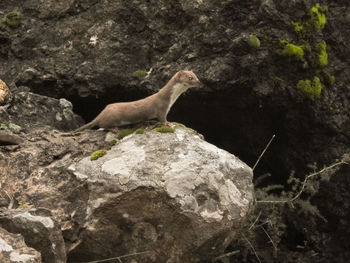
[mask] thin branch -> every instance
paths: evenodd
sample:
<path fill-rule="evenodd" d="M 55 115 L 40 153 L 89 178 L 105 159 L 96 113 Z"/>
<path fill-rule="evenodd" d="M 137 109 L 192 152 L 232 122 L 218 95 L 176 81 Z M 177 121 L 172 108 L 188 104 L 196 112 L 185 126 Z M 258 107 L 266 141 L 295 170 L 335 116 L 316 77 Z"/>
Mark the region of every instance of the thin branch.
<path fill-rule="evenodd" d="M 150 253 L 152 251 L 145 251 L 143 252 L 137 252 L 130 254 L 120 256 L 106 259 L 98 260 L 94 261 L 84 262 L 85 263 L 96 263 L 105 262 L 117 259 L 120 263 L 121 261 L 122 263 L 121 258 L 123 258 L 139 255 Z"/>
<path fill-rule="evenodd" d="M 259 262 L 261 263 L 261 261 L 256 251 L 251 243 L 245 236 L 244 234 L 243 236 L 244 238 L 247 242 L 251 248 Z"/>
<path fill-rule="evenodd" d="M 329 166 L 324 168 L 317 172 L 315 172 L 305 177 L 301 189 L 293 198 L 286 200 L 258 200 L 255 202 L 260 203 L 286 203 L 290 202 L 291 203 L 297 199 L 303 192 L 306 186 L 307 181 L 311 178 L 335 167 L 340 165 L 347 164 L 349 164 L 348 163 L 344 161 L 340 161 L 338 162 L 333 164 Z"/>
<path fill-rule="evenodd" d="M 274 248 L 275 252 L 277 252 L 277 247 L 273 241 L 271 237 L 263 226 L 261 225 L 260 227 L 265 233 L 271 242 Z"/>
<path fill-rule="evenodd" d="M 262 213 L 262 212 L 261 210 L 253 223 L 249 228 L 249 230 L 251 230 L 255 224 L 256 224 L 260 217 Z"/>
<path fill-rule="evenodd" d="M 240 253 L 240 250 L 236 250 L 231 252 L 226 253 L 214 258 L 212 261 L 213 262 L 215 262 L 223 258 L 232 256 L 233 255 Z"/>
<path fill-rule="evenodd" d="M 273 135 L 270 140 L 266 146 L 263 151 L 258 158 L 252 169 L 254 171 L 255 168 L 266 151 L 272 142 L 275 137 L 275 135 Z"/>

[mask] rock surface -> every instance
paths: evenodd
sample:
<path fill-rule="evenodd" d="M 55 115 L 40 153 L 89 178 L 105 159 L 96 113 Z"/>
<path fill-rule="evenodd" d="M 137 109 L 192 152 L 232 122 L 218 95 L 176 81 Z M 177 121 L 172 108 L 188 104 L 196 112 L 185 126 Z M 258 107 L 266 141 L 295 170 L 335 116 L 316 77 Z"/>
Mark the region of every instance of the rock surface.
<path fill-rule="evenodd" d="M 40 211 L 28 211 L 27 209 L 9 210 L 2 209 L 0 212 L 0 226 L 8 231 L 12 233 L 17 233 L 21 234 L 28 245 L 40 252 L 43 262 L 62 263 L 66 262 L 66 257 L 65 246 L 60 226 L 54 219 L 46 215 L 49 214 L 49 210 L 40 213 Z"/>
<path fill-rule="evenodd" d="M 191 262 L 195 260 L 212 258 L 223 252 L 245 222 L 253 199 L 252 172 L 249 167 L 232 155 L 202 140 L 189 129 L 177 127 L 175 133 L 164 134 L 153 131 L 148 131 L 141 135 L 133 135 L 125 138 L 98 160 L 92 161 L 87 157 L 73 165 L 72 161 L 82 155 L 90 155 L 99 144 L 101 148 L 107 148 L 109 143 L 104 142 L 105 132 L 87 131 L 78 136 L 63 136 L 58 133 L 46 133 L 44 139 L 24 143 L 14 151 L 0 151 L 0 168 L 3 173 L 1 180 L 2 188 L 11 198 L 4 198 L 1 203 L 5 206 L 9 206 L 11 201 L 15 205 L 49 210 L 49 218 L 39 215 L 31 215 L 27 212 L 19 211 L 13 216 L 0 216 L 0 225 L 9 231 L 23 233 L 26 241 L 42 253 L 44 262 L 53 262 L 46 259 L 55 258 L 57 262 L 64 262 L 59 230 L 48 230 L 55 220 L 59 222 L 65 242 L 69 262 L 81 262 L 93 259 L 100 259 L 131 254 L 148 262 Z M 13 215 L 9 210 L 6 215 Z M 50 251 L 50 244 L 55 244 Z M 136 255 L 148 251 L 143 255 Z"/>
<path fill-rule="evenodd" d="M 161 133 L 153 131 L 139 135 L 135 134 L 124 139 L 96 161 L 92 161 L 87 157 L 69 168 L 81 180 L 86 182 L 90 190 L 85 221 L 86 230 L 82 242 L 70 255 L 74 262 L 83 261 L 92 257 L 97 258 L 104 256 L 106 251 L 114 251 L 114 257 L 124 251 L 130 252 L 151 251 L 143 260 L 149 262 L 190 262 L 211 258 L 224 250 L 229 244 L 244 221 L 252 202 L 252 171 L 248 166 L 232 155 L 206 142 L 189 130 L 177 127 L 174 133 Z M 96 240 L 103 245 L 97 247 Z M 111 236 L 112 231 L 116 236 Z"/>
<path fill-rule="evenodd" d="M 41 256 L 39 252 L 32 248 L 27 246 L 23 239 L 23 237 L 19 234 L 13 234 L 0 227 L 0 261 L 3 263 L 19 263 L 17 262 L 25 263 L 41 263 Z"/>
<path fill-rule="evenodd" d="M 16 133 L 32 131 L 31 132 L 55 129 L 60 130 L 73 130 L 80 126 L 82 122 L 80 117 L 73 113 L 73 106 L 70 102 L 62 98 L 59 100 L 25 91 L 19 92 L 14 95 L 12 101 L 8 104 L 0 108 L 0 116 L 1 124 L 6 125 L 5 131 L 8 128 Z"/>

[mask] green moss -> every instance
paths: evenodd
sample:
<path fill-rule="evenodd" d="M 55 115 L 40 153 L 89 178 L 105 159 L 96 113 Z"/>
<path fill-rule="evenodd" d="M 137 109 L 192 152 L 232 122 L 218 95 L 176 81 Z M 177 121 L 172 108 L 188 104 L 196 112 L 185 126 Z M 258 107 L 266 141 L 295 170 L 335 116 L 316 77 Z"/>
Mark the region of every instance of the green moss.
<path fill-rule="evenodd" d="M 250 34 L 249 39 L 249 45 L 257 49 L 260 48 L 260 42 L 259 38 L 255 35 L 254 34 Z"/>
<path fill-rule="evenodd" d="M 98 150 L 92 153 L 91 157 L 90 158 L 91 161 L 97 160 L 99 158 L 105 155 L 107 152 L 105 149 L 101 149 L 103 150 Z"/>
<path fill-rule="evenodd" d="M 135 134 L 144 134 L 144 130 L 146 129 L 143 128 L 138 128 L 135 132 Z"/>
<path fill-rule="evenodd" d="M 156 131 L 162 133 L 174 133 L 175 129 L 171 127 L 166 126 L 163 126 L 159 127 L 153 129 Z"/>
<path fill-rule="evenodd" d="M 193 134 L 200 135 L 197 131 L 193 129 L 188 127 L 183 124 L 176 122 L 171 122 L 172 124 L 178 127 L 180 127 L 186 129 L 188 131 L 192 132 Z"/>
<path fill-rule="evenodd" d="M 296 58 L 297 60 L 301 60 L 304 56 L 304 51 L 302 46 L 300 46 L 288 43 L 284 48 L 281 53 L 282 55 Z"/>
<path fill-rule="evenodd" d="M 123 129 L 119 130 L 117 137 L 118 140 L 119 138 L 119 140 L 133 133 L 133 131 L 134 133 L 136 129 L 135 128 L 132 128 L 128 129 Z"/>
<path fill-rule="evenodd" d="M 13 11 L 9 13 L 3 18 L 3 22 L 9 26 L 12 27 L 18 27 L 20 25 L 21 19 L 20 13 L 16 11 Z"/>
<path fill-rule="evenodd" d="M 310 13 L 309 11 L 310 17 L 309 24 L 310 24 L 316 29 L 321 30 L 323 29 L 325 25 L 327 20 L 326 18 L 326 14 L 324 14 L 328 11 L 328 7 L 324 5 L 320 5 L 318 2 L 316 5 L 311 8 Z"/>
<path fill-rule="evenodd" d="M 304 30 L 304 25 L 300 22 L 292 22 L 292 25 L 294 26 L 294 30 L 297 34 L 301 35 L 299 34 L 303 34 Z"/>
<path fill-rule="evenodd" d="M 318 61 L 317 61 L 319 66 L 323 67 L 328 65 L 328 58 L 327 49 L 327 45 L 325 41 L 322 41 L 316 45 L 316 50 L 318 54 Z"/>
<path fill-rule="evenodd" d="M 297 87 L 302 93 L 308 97 L 313 100 L 320 98 L 323 86 L 319 78 L 318 77 L 314 77 L 313 81 L 309 80 L 299 80 L 298 84 L 297 82 Z"/>
<path fill-rule="evenodd" d="M 116 145 L 118 141 L 118 140 L 115 139 L 109 142 L 111 143 L 108 143 L 112 146 Z"/>
<path fill-rule="evenodd" d="M 333 75 L 329 75 L 329 76 L 328 80 L 330 85 L 334 85 L 335 81 L 335 76 Z"/>
<path fill-rule="evenodd" d="M 8 128 L 8 126 L 6 124 L 2 123 L 0 123 L 0 130 L 7 130 Z"/>
<path fill-rule="evenodd" d="M 139 78 L 140 79 L 141 79 L 145 78 L 148 74 L 148 72 L 143 70 L 138 70 L 134 72 L 133 71 L 132 76 Z"/>
<path fill-rule="evenodd" d="M 328 73 L 329 72 L 324 72 L 324 76 L 326 83 L 330 85 L 331 86 L 333 86 L 335 82 L 335 76 Z"/>

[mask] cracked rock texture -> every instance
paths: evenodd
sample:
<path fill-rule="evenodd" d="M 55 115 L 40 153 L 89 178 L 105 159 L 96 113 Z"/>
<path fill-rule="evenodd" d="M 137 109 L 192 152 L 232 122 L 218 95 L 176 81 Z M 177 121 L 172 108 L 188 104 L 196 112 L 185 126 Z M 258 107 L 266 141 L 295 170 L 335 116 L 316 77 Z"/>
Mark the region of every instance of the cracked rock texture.
<path fill-rule="evenodd" d="M 0 227 L 0 262 L 5 263 L 19 263 L 17 262 L 26 263 L 41 263 L 41 257 L 40 253 L 36 250 L 32 248 L 27 246 L 23 239 L 23 237 L 19 234 L 15 234 L 11 233 Z"/>
<path fill-rule="evenodd" d="M 25 209 L 7 210 L 2 209 L 0 212 L 0 226 L 8 231 L 12 233 L 18 233 L 23 236 L 24 239 L 29 246 L 40 252 L 43 262 L 49 262 L 62 263 L 66 262 L 66 257 L 65 246 L 61 231 L 60 225 L 53 219 L 48 216 L 48 211 L 42 212 L 34 210 L 32 212 Z"/>
<path fill-rule="evenodd" d="M 90 189 L 85 222 L 86 230 L 81 244 L 72 253 L 72 258 L 78 261 L 84 254 L 87 259 L 93 255 L 101 255 L 101 247 L 96 246 L 96 239 L 103 243 L 103 250 L 126 250 L 131 247 L 135 250 L 155 250 L 147 261 L 158 262 L 188 262 L 195 259 L 206 259 L 224 249 L 236 234 L 234 229 L 238 229 L 245 220 L 253 199 L 252 172 L 248 166 L 233 155 L 206 142 L 189 130 L 177 127 L 174 133 L 163 134 L 153 131 L 140 135 L 135 134 L 124 139 L 96 161 L 92 161 L 87 157 L 69 168 L 76 176 L 87 183 Z M 106 227 L 119 234 L 114 241 Z M 194 251 L 202 251 L 201 255 Z M 121 243 L 116 245 L 117 239 Z"/>

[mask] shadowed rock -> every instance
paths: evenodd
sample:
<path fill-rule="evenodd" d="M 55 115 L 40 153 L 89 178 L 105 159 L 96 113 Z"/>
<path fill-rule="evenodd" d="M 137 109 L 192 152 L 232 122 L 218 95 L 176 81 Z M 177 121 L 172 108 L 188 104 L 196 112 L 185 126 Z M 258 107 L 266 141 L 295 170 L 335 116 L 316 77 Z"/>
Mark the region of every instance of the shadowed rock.
<path fill-rule="evenodd" d="M 41 256 L 39 252 L 32 248 L 27 246 L 23 239 L 23 238 L 20 234 L 16 234 L 10 233 L 4 229 L 0 227 L 0 262 L 12 263 L 16 263 L 20 262 L 25 263 L 41 263 Z"/>

